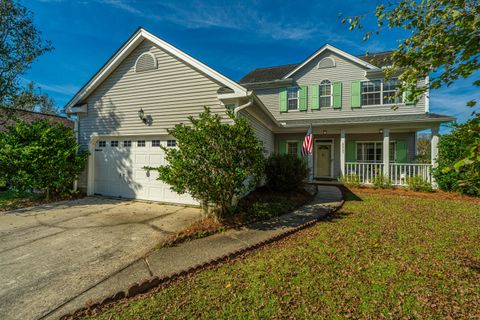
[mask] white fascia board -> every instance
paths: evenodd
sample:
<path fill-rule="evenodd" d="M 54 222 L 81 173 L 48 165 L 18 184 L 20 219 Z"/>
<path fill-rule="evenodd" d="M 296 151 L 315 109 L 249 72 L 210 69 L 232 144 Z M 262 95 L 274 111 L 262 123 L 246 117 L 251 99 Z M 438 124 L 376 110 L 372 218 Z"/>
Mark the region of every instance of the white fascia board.
<path fill-rule="evenodd" d="M 168 43 L 155 36 L 144 29 L 140 28 L 124 45 L 88 83 L 69 101 L 65 107 L 67 109 L 74 105 L 90 94 L 126 57 L 145 39 L 149 40 L 164 50 L 172 54 L 201 72 L 223 84 L 231 88 L 234 92 L 240 96 L 246 97 L 247 89 L 204 64 Z"/>
<path fill-rule="evenodd" d="M 371 64 L 352 55 L 344 51 L 334 47 L 328 44 L 326 44 L 303 62 L 289 73 L 281 79 L 285 79 L 289 78 L 299 70 L 314 59 L 319 55 L 325 51 L 329 50 L 345 58 L 370 69 L 375 70 L 381 70 L 381 69 Z"/>

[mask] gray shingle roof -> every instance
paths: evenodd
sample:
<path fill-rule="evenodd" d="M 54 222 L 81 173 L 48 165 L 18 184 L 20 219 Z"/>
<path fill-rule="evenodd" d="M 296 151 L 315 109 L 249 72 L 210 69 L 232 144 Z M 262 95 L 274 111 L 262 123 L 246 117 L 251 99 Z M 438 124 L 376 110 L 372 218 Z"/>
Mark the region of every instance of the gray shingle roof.
<path fill-rule="evenodd" d="M 292 64 L 277 66 L 262 68 L 258 68 L 253 70 L 240 79 L 239 83 L 243 84 L 250 83 L 268 82 L 282 79 L 283 77 L 298 66 L 301 64 L 296 62 L 296 64 Z M 375 53 L 363 55 L 356 56 L 365 61 L 378 67 L 382 67 L 390 64 L 390 58 L 393 51 L 387 51 L 383 52 Z"/>

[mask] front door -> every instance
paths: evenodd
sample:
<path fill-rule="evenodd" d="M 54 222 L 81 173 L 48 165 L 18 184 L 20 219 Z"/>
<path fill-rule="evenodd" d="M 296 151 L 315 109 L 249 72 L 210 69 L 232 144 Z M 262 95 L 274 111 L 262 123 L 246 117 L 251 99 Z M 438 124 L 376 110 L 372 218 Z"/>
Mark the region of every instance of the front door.
<path fill-rule="evenodd" d="M 331 177 L 332 155 L 332 144 L 321 143 L 323 144 L 316 144 L 316 177 Z"/>

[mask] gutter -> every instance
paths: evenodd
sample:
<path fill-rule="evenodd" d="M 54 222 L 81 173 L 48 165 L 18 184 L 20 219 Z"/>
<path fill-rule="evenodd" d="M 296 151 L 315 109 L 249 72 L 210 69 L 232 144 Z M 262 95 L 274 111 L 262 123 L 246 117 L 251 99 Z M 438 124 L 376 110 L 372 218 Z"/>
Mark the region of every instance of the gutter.
<path fill-rule="evenodd" d="M 246 103 L 237 107 L 234 109 L 234 113 L 235 117 L 238 117 L 238 113 L 243 110 L 249 107 L 253 104 L 253 100 L 252 93 L 250 90 L 247 94 L 248 98 L 249 96 L 249 101 Z"/>

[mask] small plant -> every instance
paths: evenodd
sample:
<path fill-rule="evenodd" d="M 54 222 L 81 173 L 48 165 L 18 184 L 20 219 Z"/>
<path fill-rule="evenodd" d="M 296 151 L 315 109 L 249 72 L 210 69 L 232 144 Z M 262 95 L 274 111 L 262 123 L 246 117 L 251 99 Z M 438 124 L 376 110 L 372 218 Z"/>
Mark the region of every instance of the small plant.
<path fill-rule="evenodd" d="M 361 180 L 359 175 L 355 174 L 356 173 L 352 173 L 350 174 L 344 175 L 344 176 L 340 178 L 340 180 L 345 186 L 349 187 L 358 188 L 362 186 Z"/>
<path fill-rule="evenodd" d="M 387 189 L 392 188 L 392 182 L 390 178 L 389 177 L 382 174 L 378 174 L 373 177 L 372 182 L 374 188 Z"/>
<path fill-rule="evenodd" d="M 408 177 L 407 180 L 408 189 L 413 191 L 420 192 L 433 192 L 433 189 L 431 183 L 423 178 L 422 176 L 415 176 L 413 177 Z"/>
<path fill-rule="evenodd" d="M 283 192 L 291 191 L 300 189 L 303 185 L 308 173 L 308 169 L 305 161 L 301 158 L 295 155 L 290 155 L 285 154 L 281 155 L 272 155 L 267 159 L 266 170 L 267 186 L 272 190 Z"/>

